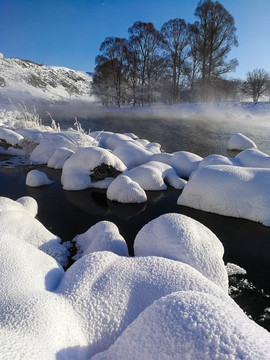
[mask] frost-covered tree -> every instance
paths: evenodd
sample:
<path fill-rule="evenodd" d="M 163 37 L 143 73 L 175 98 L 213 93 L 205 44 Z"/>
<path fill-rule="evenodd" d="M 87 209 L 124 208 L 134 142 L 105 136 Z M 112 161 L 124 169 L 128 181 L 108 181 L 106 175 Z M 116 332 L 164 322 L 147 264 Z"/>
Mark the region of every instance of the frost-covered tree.
<path fill-rule="evenodd" d="M 211 89 L 212 81 L 233 70 L 239 64 L 235 58 L 227 62 L 227 56 L 233 47 L 238 45 L 237 39 L 235 34 L 236 30 L 234 19 L 230 13 L 217 1 L 214 2 L 210 0 L 200 0 L 194 14 L 198 20 L 194 26 L 189 29 L 193 32 L 193 42 L 192 47 L 196 50 L 200 66 L 200 74 L 202 90 L 202 100 L 207 101 L 209 97 L 209 90 Z"/>
<path fill-rule="evenodd" d="M 179 87 L 180 79 L 181 75 L 185 74 L 185 68 L 186 70 L 185 62 L 189 55 L 188 51 L 189 35 L 188 28 L 186 23 L 184 19 L 175 18 L 164 23 L 161 29 L 162 41 L 161 45 L 165 52 L 166 56 L 168 60 L 168 65 L 171 71 L 172 86 L 171 93 L 171 102 L 174 103 L 179 99 Z"/>
<path fill-rule="evenodd" d="M 256 69 L 252 71 L 247 73 L 247 77 L 245 82 L 243 83 L 242 87 L 242 91 L 245 95 L 250 96 L 252 97 L 254 102 L 257 102 L 262 95 L 268 93 L 270 90 L 270 74 L 266 71 L 263 69 Z"/>

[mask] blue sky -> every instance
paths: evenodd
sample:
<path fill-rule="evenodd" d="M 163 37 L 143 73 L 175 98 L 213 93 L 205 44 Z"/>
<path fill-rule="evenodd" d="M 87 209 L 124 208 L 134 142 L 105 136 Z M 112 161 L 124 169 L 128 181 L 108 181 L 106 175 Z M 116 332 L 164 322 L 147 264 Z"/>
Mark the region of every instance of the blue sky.
<path fill-rule="evenodd" d="M 191 23 L 195 21 L 194 12 L 199 0 L 135 0 L 131 1 L 123 0 L 0 0 L 0 51 L 7 57 L 17 57 L 34 61 L 47 65 L 64 66 L 77 70 L 88 71 L 94 71 L 95 57 L 98 53 L 101 42 L 108 36 L 128 37 L 128 28 L 137 20 L 152 22 L 158 30 L 168 20 L 179 17 Z M 270 0 L 220 0 L 221 4 L 231 13 L 235 21 L 239 46 L 230 53 L 230 58 L 236 57 L 239 62 L 238 70 L 229 76 L 245 78 L 247 71 L 257 68 L 264 68 L 270 72 Z"/>

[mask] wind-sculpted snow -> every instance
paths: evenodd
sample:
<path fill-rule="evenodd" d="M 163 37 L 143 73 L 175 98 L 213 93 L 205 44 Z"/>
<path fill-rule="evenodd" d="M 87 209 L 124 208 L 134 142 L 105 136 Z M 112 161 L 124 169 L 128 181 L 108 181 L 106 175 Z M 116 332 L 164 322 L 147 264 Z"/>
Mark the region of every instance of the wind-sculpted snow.
<path fill-rule="evenodd" d="M 243 218 L 259 222 L 270 227 L 270 216 L 269 212 L 270 204 L 270 190 L 269 186 L 270 180 L 270 173 L 269 169 L 241 167 L 237 166 L 221 165 L 205 166 L 197 170 L 193 175 L 184 189 L 177 202 L 179 205 L 183 205 L 205 211 L 216 213 L 223 215 Z"/>
<path fill-rule="evenodd" d="M 5 198 L 0 198 L 0 283 L 0 337 L 1 359 L 6 360 L 21 358 L 29 360 L 44 359 L 82 360 L 97 359 L 155 359 L 159 358 L 178 359 L 190 359 L 189 354 L 195 359 L 267 359 L 270 349 L 270 334 L 251 321 L 223 290 L 191 266 L 182 262 L 154 256 L 128 257 L 126 245 L 116 226 L 106 221 L 96 224 L 85 233 L 77 236 L 75 240 L 79 250 L 77 260 L 65 273 L 57 261 L 39 249 L 37 244 L 56 243 L 50 234 L 33 216 L 35 212 L 34 201 L 24 197 L 18 202 Z M 193 257 L 197 250 L 199 260 L 201 248 L 197 246 L 198 236 L 196 227 L 190 226 L 190 238 L 194 239 Z M 174 223 L 163 223 L 165 233 L 174 236 Z M 164 238 L 163 247 L 170 246 L 169 238 Z M 221 247 L 215 246 L 218 256 L 221 256 Z M 67 249 L 58 243 L 59 249 Z M 209 262 L 214 262 L 213 257 L 209 257 Z"/>
<path fill-rule="evenodd" d="M 253 148 L 257 148 L 256 144 L 250 139 L 244 135 L 240 133 L 236 133 L 232 135 L 228 143 L 227 148 L 227 149 L 232 150 L 243 150 Z"/>
<path fill-rule="evenodd" d="M 134 242 L 134 252 L 136 256 L 160 256 L 174 260 L 180 261 L 188 264 L 197 270 L 220 287 L 226 292 L 228 292 L 228 280 L 226 268 L 222 259 L 224 252 L 223 246 L 217 237 L 206 227 L 197 221 L 182 214 L 164 214 L 144 226 L 137 235 Z"/>

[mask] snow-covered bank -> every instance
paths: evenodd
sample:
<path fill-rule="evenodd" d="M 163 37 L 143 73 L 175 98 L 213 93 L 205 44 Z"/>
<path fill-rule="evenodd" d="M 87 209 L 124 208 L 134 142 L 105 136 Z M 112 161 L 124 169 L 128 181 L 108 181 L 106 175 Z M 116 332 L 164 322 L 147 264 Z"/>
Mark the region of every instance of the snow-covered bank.
<path fill-rule="evenodd" d="M 222 246 L 216 238 L 217 252 L 212 249 L 212 256 L 199 238 L 196 226 L 185 227 L 195 221 L 179 214 L 168 214 L 155 220 L 146 226 L 162 227 L 162 247 L 171 249 L 170 236 L 177 241 L 182 258 L 177 260 L 167 259 L 164 253 L 157 257 L 150 252 L 147 256 L 128 257 L 125 243 L 116 226 L 108 222 L 100 222 L 75 239 L 79 249 L 77 260 L 65 273 L 54 257 L 68 253 L 66 247 L 53 240 L 53 235 L 48 236 L 46 231 L 39 232 L 39 241 L 43 245 L 37 248 L 34 222 L 39 223 L 33 216 L 36 212 L 36 204 L 29 198 L 17 201 L 1 198 L 0 226 L 2 230 L 0 236 L 0 279 L 1 283 L 0 300 L 0 336 L 1 358 L 7 360 L 18 357 L 48 360 L 58 358 L 70 360 L 107 359 L 121 359 L 125 358 L 144 359 L 168 358 L 175 359 L 237 359 L 269 360 L 270 334 L 247 317 L 226 292 L 226 288 L 219 287 L 197 269 L 204 269 L 205 258 L 209 267 L 224 275 L 226 271 L 222 259 Z M 50 257 L 45 252 L 47 247 L 53 250 Z M 204 229 L 206 237 L 211 236 L 211 231 Z M 153 254 L 156 252 L 155 247 L 161 245 L 153 243 Z M 183 255 L 184 249 L 188 263 Z M 21 217 L 18 222 L 18 211 Z"/>

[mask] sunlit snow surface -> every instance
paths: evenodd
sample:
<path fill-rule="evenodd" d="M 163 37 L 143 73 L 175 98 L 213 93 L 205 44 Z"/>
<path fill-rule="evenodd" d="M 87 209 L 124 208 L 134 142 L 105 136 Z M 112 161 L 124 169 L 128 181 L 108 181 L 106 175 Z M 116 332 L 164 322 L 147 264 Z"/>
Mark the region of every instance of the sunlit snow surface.
<path fill-rule="evenodd" d="M 171 248 L 170 237 L 177 233 L 180 246 L 189 258 L 189 265 L 179 260 L 171 260 L 161 256 L 150 256 L 128 257 L 126 245 L 116 226 L 108 222 L 100 222 L 75 239 L 79 250 L 77 260 L 65 273 L 58 261 L 68 254 L 67 249 L 34 218 L 34 200 L 26 199 L 17 202 L 1 197 L 0 225 L 2 230 L 0 237 L 0 279 L 1 283 L 0 298 L 0 343 L 2 360 L 20 357 L 27 359 L 110 359 L 154 359 L 158 358 L 181 359 L 269 359 L 270 343 L 270 334 L 247 317 L 227 293 L 194 267 L 203 266 L 206 256 L 210 267 L 224 271 L 222 259 L 223 249 L 218 240 L 214 241 L 217 251 L 212 250 L 211 255 L 198 237 L 198 223 L 181 233 L 180 228 L 195 220 L 176 214 L 165 215 L 166 221 L 161 217 L 148 224 L 162 230 L 164 248 Z M 176 216 L 183 220 L 176 224 Z M 152 239 L 153 252 L 158 244 L 154 244 Z M 45 254 L 49 247 L 51 256 Z M 209 232 L 209 240 L 215 236 Z M 206 239 L 208 229 L 204 229 Z"/>
<path fill-rule="evenodd" d="M 1 197 L 0 202 L 0 357 L 8 360 L 19 357 L 27 359 L 148 359 L 224 359 L 269 360 L 270 348 L 270 336 L 268 332 L 250 320 L 229 296 L 227 274 L 245 272 L 235 265 L 223 265 L 223 246 L 212 232 L 194 220 L 178 214 L 167 214 L 148 223 L 138 234 L 135 241 L 135 258 L 129 258 L 125 241 L 114 224 L 104 220 L 76 237 L 73 242 L 77 247 L 74 263 L 64 272 L 69 256 L 70 243 L 63 245 L 58 237 L 50 232 L 36 219 L 37 205 L 34 199 L 25 196 L 15 201 Z M 161 153 L 161 145 L 137 138 L 135 134 L 122 134 L 99 132 L 88 135 L 72 130 L 62 132 L 51 129 L 14 129 L 9 122 L 2 121 L 0 136 L 10 147 L 0 150 L 4 154 L 18 153 L 23 157 L 8 161 L 18 162 L 41 163 L 62 170 L 62 183 L 64 190 L 82 190 L 91 187 L 106 188 L 108 199 L 124 203 L 147 202 L 146 190 L 165 190 L 168 184 L 182 191 L 177 203 L 225 215 L 248 218 L 268 225 L 270 167 L 269 156 L 254 148 L 242 151 L 235 159 L 219 155 L 211 155 L 205 158 L 189 152 Z M 97 181 L 91 178 L 96 168 L 104 164 L 121 173 L 116 178 L 109 176 Z M 44 174 L 34 173 L 34 179 L 39 187 L 43 184 Z M 241 141 L 237 138 L 237 148 Z"/>

